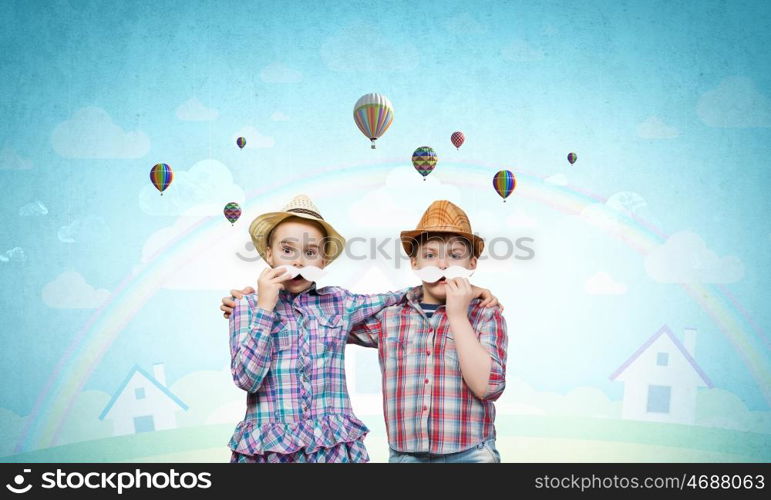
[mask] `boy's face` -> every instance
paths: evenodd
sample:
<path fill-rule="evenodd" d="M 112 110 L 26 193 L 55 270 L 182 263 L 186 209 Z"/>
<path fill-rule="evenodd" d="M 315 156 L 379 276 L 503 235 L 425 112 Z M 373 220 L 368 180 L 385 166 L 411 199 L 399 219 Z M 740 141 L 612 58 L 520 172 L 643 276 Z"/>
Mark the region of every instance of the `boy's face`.
<path fill-rule="evenodd" d="M 477 258 L 473 256 L 469 245 L 462 237 L 456 236 L 445 237 L 433 236 L 418 246 L 415 256 L 411 257 L 411 264 L 413 269 L 420 269 L 427 266 L 435 266 L 443 270 L 454 265 L 463 267 L 471 270 L 476 269 Z M 424 298 L 433 298 L 442 303 L 446 302 L 446 277 L 434 283 L 423 282 Z"/>
<path fill-rule="evenodd" d="M 325 267 L 324 250 L 324 235 L 316 224 L 295 219 L 282 222 L 273 229 L 270 243 L 266 251 L 266 260 L 271 267 L 286 265 L 297 267 L 314 266 L 321 268 Z M 311 282 L 299 275 L 283 283 L 285 290 L 291 293 L 299 293 L 311 286 Z"/>

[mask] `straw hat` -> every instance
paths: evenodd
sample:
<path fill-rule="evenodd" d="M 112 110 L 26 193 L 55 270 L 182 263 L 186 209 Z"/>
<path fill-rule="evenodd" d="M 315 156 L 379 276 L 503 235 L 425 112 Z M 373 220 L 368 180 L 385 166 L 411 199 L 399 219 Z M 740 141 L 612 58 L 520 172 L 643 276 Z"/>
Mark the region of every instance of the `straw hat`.
<path fill-rule="evenodd" d="M 256 250 L 266 260 L 267 238 L 271 231 L 279 224 L 290 217 L 297 217 L 317 222 L 322 225 L 326 232 L 325 257 L 328 264 L 344 252 L 345 240 L 329 223 L 324 220 L 315 204 L 305 195 L 297 195 L 279 211 L 262 214 L 253 220 L 249 228 L 249 233 Z"/>
<path fill-rule="evenodd" d="M 401 232 L 401 239 L 403 247 L 408 255 L 412 255 L 412 248 L 418 236 L 424 233 L 450 233 L 465 237 L 472 245 L 474 257 L 479 257 L 484 248 L 484 240 L 472 233 L 471 224 L 465 212 L 458 206 L 447 200 L 439 200 L 433 202 L 424 213 L 416 229 Z"/>

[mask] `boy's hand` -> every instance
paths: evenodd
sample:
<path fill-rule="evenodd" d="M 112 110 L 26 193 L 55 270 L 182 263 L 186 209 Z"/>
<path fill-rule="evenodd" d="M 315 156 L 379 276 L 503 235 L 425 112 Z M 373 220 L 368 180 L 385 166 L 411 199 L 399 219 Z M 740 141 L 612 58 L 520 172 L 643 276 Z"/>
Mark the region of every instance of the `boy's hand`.
<path fill-rule="evenodd" d="M 258 302 L 257 306 L 268 311 L 273 311 L 277 303 L 280 290 L 284 289 L 283 282 L 291 279 L 291 275 L 283 268 L 278 269 L 266 268 L 260 275 L 258 281 Z"/>
<path fill-rule="evenodd" d="M 242 290 L 230 290 L 230 296 L 222 298 L 222 304 L 219 309 L 224 312 L 223 313 L 224 318 L 228 319 L 232 313 L 235 306 L 235 301 L 241 299 L 245 295 L 254 294 L 255 292 L 254 288 L 250 287 L 247 287 Z"/>
<path fill-rule="evenodd" d="M 494 307 L 498 306 L 503 313 L 504 307 L 499 302 L 496 296 L 493 295 L 489 289 L 482 288 L 472 285 L 472 290 L 474 294 L 473 298 L 481 298 L 482 302 L 479 304 L 483 307 Z"/>
<path fill-rule="evenodd" d="M 446 281 L 446 310 L 448 317 L 456 315 L 466 317 L 468 313 L 468 308 L 471 300 L 476 296 L 469 281 L 467 278 L 455 278 Z"/>

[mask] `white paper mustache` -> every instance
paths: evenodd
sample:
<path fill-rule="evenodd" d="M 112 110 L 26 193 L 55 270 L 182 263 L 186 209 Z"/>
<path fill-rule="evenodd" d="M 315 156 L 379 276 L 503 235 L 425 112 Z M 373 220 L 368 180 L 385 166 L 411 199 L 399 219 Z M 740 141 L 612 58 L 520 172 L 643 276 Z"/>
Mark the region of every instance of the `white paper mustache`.
<path fill-rule="evenodd" d="M 315 266 L 306 266 L 300 268 L 288 265 L 282 265 L 275 268 L 276 269 L 285 269 L 292 278 L 301 275 L 305 279 L 309 281 L 316 281 L 324 276 L 327 273 L 322 269 Z"/>
<path fill-rule="evenodd" d="M 423 282 L 432 283 L 437 281 L 444 277 L 448 279 L 461 278 L 468 278 L 473 275 L 474 271 L 460 266 L 451 266 L 444 270 L 443 270 L 436 266 L 427 266 L 420 269 L 414 269 L 413 271 Z"/>

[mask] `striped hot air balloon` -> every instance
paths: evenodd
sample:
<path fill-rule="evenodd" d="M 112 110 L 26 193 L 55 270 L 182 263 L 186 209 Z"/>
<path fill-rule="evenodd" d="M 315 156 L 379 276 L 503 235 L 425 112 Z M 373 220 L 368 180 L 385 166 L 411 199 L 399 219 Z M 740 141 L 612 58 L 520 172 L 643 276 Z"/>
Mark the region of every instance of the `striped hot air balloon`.
<path fill-rule="evenodd" d="M 246 139 L 243 137 L 238 137 L 236 141 L 237 146 L 241 149 L 242 149 L 245 147 L 246 143 Z"/>
<path fill-rule="evenodd" d="M 359 129 L 365 136 L 371 140 L 371 148 L 376 149 L 375 141 L 385 133 L 390 126 L 393 120 L 393 109 L 391 103 L 388 98 L 380 94 L 372 93 L 363 96 L 357 101 L 354 107 L 353 116 L 356 124 Z"/>
<path fill-rule="evenodd" d="M 173 171 L 169 165 L 164 163 L 158 163 L 151 168 L 150 175 L 150 179 L 152 183 L 160 192 L 162 197 L 164 189 L 167 189 L 173 180 Z"/>
<path fill-rule="evenodd" d="M 516 186 L 516 179 L 513 173 L 508 170 L 501 170 L 494 175 L 493 182 L 493 186 L 496 192 L 502 197 L 504 202 L 506 202 L 506 198 L 513 192 Z"/>
<path fill-rule="evenodd" d="M 423 146 L 418 148 L 413 152 L 412 161 L 414 167 L 423 177 L 424 182 L 426 177 L 426 176 L 430 174 L 434 169 L 438 161 L 438 157 L 435 151 L 431 147 Z"/>
<path fill-rule="evenodd" d="M 464 143 L 465 139 L 465 138 L 464 134 L 460 131 L 455 131 L 451 136 L 451 141 L 454 146 L 458 149 Z"/>
<path fill-rule="evenodd" d="M 567 158 L 570 164 L 572 165 L 577 161 L 577 157 L 576 153 L 572 152 L 567 155 Z"/>
<path fill-rule="evenodd" d="M 242 212 L 241 208 L 239 204 L 235 202 L 230 202 L 225 205 L 223 212 L 227 220 L 231 222 L 232 226 L 240 217 Z"/>

